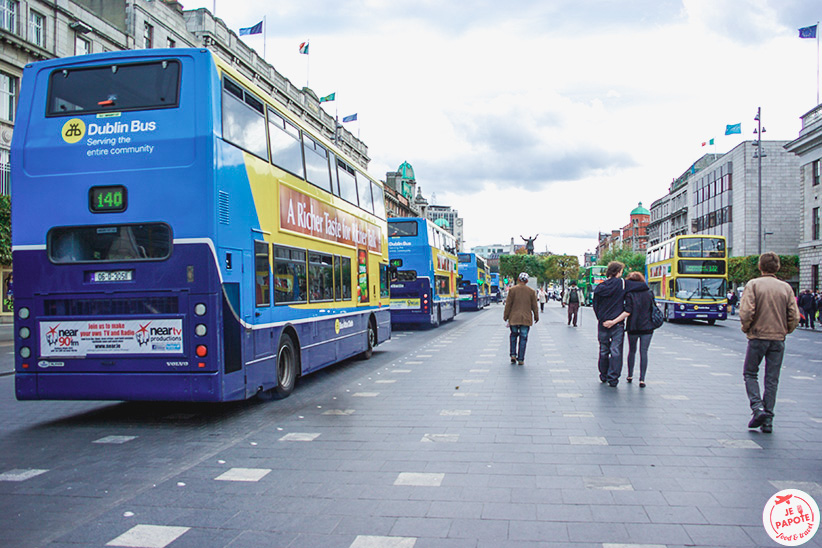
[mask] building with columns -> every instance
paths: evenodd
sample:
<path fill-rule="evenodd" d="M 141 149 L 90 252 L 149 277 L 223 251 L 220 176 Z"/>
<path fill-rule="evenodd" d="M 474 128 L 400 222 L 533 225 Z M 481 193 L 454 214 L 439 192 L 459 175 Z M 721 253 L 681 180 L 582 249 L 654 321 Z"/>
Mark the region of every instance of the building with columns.
<path fill-rule="evenodd" d="M 822 177 L 822 104 L 801 116 L 802 126 L 798 138 L 784 145 L 786 150 L 797 155 L 799 163 L 799 186 L 802 203 L 799 221 L 799 243 L 798 247 L 800 263 L 799 288 L 803 289 L 822 290 L 820 279 L 820 266 L 822 266 Z"/>

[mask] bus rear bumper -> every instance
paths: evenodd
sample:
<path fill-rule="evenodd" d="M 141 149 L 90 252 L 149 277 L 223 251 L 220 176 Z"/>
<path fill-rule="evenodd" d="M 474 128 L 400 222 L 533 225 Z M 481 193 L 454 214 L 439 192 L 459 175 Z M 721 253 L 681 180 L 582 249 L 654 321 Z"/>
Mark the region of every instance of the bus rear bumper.
<path fill-rule="evenodd" d="M 171 401 L 216 402 L 221 401 L 220 377 L 217 372 L 192 374 L 178 373 L 168 374 L 146 373 L 137 374 L 125 373 L 120 374 L 78 373 L 23 373 L 17 372 L 15 378 L 15 391 L 18 400 L 109 400 L 132 401 Z"/>

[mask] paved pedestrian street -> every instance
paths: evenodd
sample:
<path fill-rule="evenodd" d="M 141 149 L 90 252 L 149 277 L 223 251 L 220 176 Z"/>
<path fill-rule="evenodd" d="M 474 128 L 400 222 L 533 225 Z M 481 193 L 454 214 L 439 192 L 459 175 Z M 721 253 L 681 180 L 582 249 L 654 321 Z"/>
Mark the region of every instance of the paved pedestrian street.
<path fill-rule="evenodd" d="M 634 548 L 704 546 L 776 546 L 762 527 L 763 508 L 770 497 L 784 488 L 802 489 L 822 504 L 822 461 L 821 334 L 802 331 L 789 336 L 772 435 L 746 429 L 750 414 L 742 380 L 742 366 L 746 343 L 736 320 L 707 324 L 666 324 L 653 335 L 646 389 L 622 380 L 616 389 L 598 382 L 596 324 L 590 308 L 583 308 L 580 328 L 568 327 L 560 304 L 551 302 L 529 336 L 525 366 L 511 365 L 501 306 L 465 314 L 435 330 L 399 331 L 367 361 L 350 361 L 300 380 L 291 398 L 218 405 L 98 402 L 15 402 L 12 376 L 0 376 L 0 410 L 6 418 L 0 430 L 0 545 L 12 547 L 137 547 L 502 548 L 549 547 Z M 821 533 L 804 546 L 822 546 Z"/>

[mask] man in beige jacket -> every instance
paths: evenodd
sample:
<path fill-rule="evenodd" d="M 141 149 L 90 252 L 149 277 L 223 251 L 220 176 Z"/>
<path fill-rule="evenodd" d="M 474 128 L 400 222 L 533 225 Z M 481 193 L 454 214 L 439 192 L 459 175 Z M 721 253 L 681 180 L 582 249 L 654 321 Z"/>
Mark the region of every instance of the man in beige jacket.
<path fill-rule="evenodd" d="M 779 257 L 774 252 L 766 252 L 759 257 L 758 267 L 762 276 L 749 281 L 744 290 L 740 305 L 739 313 L 742 331 L 747 334 L 748 344 L 744 365 L 744 377 L 746 389 L 753 415 L 748 425 L 749 429 L 761 427 L 763 433 L 772 433 L 772 428 L 779 376 L 785 348 L 785 337 L 798 326 L 799 312 L 792 288 L 786 283 L 777 279 L 775 275 L 780 269 Z M 764 392 L 761 397 L 758 379 L 759 365 L 765 357 Z"/>
<path fill-rule="evenodd" d="M 531 326 L 540 320 L 536 292 L 527 285 L 529 277 L 527 273 L 523 272 L 519 274 L 517 285 L 510 289 L 505 305 L 504 314 L 504 319 L 510 327 L 510 355 L 512 364 L 524 365 L 524 359 L 528 334 Z"/>

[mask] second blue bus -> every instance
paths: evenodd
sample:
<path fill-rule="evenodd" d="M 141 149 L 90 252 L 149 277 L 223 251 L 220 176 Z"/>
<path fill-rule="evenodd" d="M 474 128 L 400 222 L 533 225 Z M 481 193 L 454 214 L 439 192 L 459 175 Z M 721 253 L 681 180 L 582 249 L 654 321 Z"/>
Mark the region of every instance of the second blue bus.
<path fill-rule="evenodd" d="M 481 310 L 490 304 L 489 271 L 486 260 L 474 253 L 458 253 L 459 267 L 459 294 L 460 306 L 462 310 Z"/>
<path fill-rule="evenodd" d="M 437 326 L 442 322 L 454 318 L 459 311 L 459 304 L 456 291 L 457 262 L 455 237 L 429 220 L 422 218 L 389 218 L 388 223 L 388 241 L 390 268 L 391 315 L 392 323 L 405 323 Z"/>

